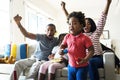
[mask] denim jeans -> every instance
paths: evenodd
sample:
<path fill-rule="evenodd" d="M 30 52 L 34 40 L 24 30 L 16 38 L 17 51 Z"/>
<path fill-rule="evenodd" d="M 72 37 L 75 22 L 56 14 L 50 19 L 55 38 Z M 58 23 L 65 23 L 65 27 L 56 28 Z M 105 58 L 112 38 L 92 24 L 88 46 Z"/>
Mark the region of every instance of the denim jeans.
<path fill-rule="evenodd" d="M 72 66 L 68 65 L 68 80 L 87 80 L 87 78 L 88 66 L 76 68 L 74 67 L 70 67 Z"/>
<path fill-rule="evenodd" d="M 90 79 L 91 80 L 100 80 L 99 77 L 98 68 L 103 68 L 103 57 L 99 55 L 100 56 L 93 56 L 89 61 L 88 71 Z"/>

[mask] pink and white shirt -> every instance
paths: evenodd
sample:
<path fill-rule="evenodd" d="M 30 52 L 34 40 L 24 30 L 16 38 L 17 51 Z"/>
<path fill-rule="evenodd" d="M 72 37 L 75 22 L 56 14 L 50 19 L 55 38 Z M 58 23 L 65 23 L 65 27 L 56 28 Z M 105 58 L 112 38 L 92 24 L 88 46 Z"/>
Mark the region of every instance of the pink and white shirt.
<path fill-rule="evenodd" d="M 100 37 L 103 31 L 106 21 L 107 15 L 106 16 L 103 12 L 97 24 L 97 26 L 96 30 L 92 33 L 83 33 L 88 36 L 89 36 L 93 43 L 94 49 L 94 55 L 102 55 L 103 54 L 101 45 L 99 39 L 100 41 Z"/>

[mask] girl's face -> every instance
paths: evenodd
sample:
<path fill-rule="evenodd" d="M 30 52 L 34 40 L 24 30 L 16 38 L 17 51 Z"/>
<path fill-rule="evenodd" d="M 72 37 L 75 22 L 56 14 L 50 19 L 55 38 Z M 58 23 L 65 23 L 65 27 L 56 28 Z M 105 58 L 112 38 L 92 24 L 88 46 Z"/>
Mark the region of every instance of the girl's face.
<path fill-rule="evenodd" d="M 77 18 L 73 17 L 72 16 L 69 20 L 68 25 L 69 23 L 69 30 L 71 34 L 76 35 L 77 35 L 82 32 L 83 27 L 82 24 L 81 25 Z"/>
<path fill-rule="evenodd" d="M 84 32 L 87 33 L 89 33 L 91 29 L 91 25 L 89 21 L 89 20 L 86 19 L 85 21 L 86 25 L 84 28 Z"/>

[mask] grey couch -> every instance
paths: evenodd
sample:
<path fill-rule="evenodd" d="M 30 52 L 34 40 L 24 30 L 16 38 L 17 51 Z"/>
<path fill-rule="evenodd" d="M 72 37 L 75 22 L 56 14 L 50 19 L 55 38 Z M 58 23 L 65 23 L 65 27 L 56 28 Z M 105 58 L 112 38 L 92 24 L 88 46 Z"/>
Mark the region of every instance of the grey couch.
<path fill-rule="evenodd" d="M 104 68 L 99 68 L 99 70 L 100 80 L 115 80 L 115 73 L 114 60 L 114 54 L 110 52 L 106 52 L 103 56 L 104 62 Z M 56 79 L 54 80 L 67 80 L 67 67 L 66 67 L 62 69 L 58 69 L 56 72 Z M 89 74 L 88 76 L 88 80 L 89 80 Z"/>
<path fill-rule="evenodd" d="M 110 52 L 106 52 L 103 54 L 104 68 L 99 68 L 99 70 L 100 80 L 115 80 L 115 66 L 114 57 L 114 53 Z M 65 67 L 61 69 L 57 69 L 56 72 L 56 76 L 55 80 L 67 80 L 67 67 Z M 30 55 L 29 56 L 34 52 L 35 46 L 36 45 L 31 45 L 30 47 L 29 45 L 29 50 L 30 48 L 29 53 Z M 89 74 L 88 76 L 88 80 L 89 80 Z M 24 74 L 27 75 L 27 73 Z M 26 72 L 29 70 L 25 71 Z"/>
<path fill-rule="evenodd" d="M 115 66 L 114 57 L 114 53 L 110 52 L 105 52 L 103 56 L 104 64 L 104 68 L 99 68 L 99 70 L 100 80 L 115 80 L 115 68 L 114 64 Z M 9 75 L 13 69 L 14 65 L 15 64 L 0 64 L 0 79 L 3 78 L 1 75 L 6 76 L 4 75 L 8 76 L 9 79 Z M 61 69 L 57 69 L 56 71 L 56 75 L 55 80 L 67 80 L 67 67 L 65 67 Z M 27 57 L 30 57 L 34 51 L 35 49 L 35 45 L 29 45 L 28 50 L 29 56 Z M 24 70 L 22 76 L 21 74 L 22 77 L 27 76 L 27 75 L 29 68 L 28 68 Z M 25 79 L 18 79 L 21 80 L 27 80 Z M 8 79 L 2 79 L 5 80 L 10 80 Z M 89 80 L 89 74 L 88 76 L 88 80 Z"/>

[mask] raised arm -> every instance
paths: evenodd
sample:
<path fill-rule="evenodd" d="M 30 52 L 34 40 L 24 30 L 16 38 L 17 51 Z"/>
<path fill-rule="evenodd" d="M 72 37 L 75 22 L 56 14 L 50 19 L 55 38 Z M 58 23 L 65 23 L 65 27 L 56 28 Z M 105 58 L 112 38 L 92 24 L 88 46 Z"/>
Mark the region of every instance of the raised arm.
<path fill-rule="evenodd" d="M 15 21 L 18 26 L 18 27 L 24 36 L 31 39 L 36 39 L 36 34 L 31 33 L 27 32 L 20 22 L 22 18 L 22 17 L 18 15 L 17 14 L 14 18 Z"/>
<path fill-rule="evenodd" d="M 65 6 L 66 5 L 65 2 L 62 1 L 61 3 L 62 9 L 66 17 L 69 15 L 69 14 L 66 9 Z"/>
<path fill-rule="evenodd" d="M 112 1 L 113 0 L 107 0 L 106 6 L 105 7 L 104 12 L 107 16 L 109 9 L 110 5 Z"/>

